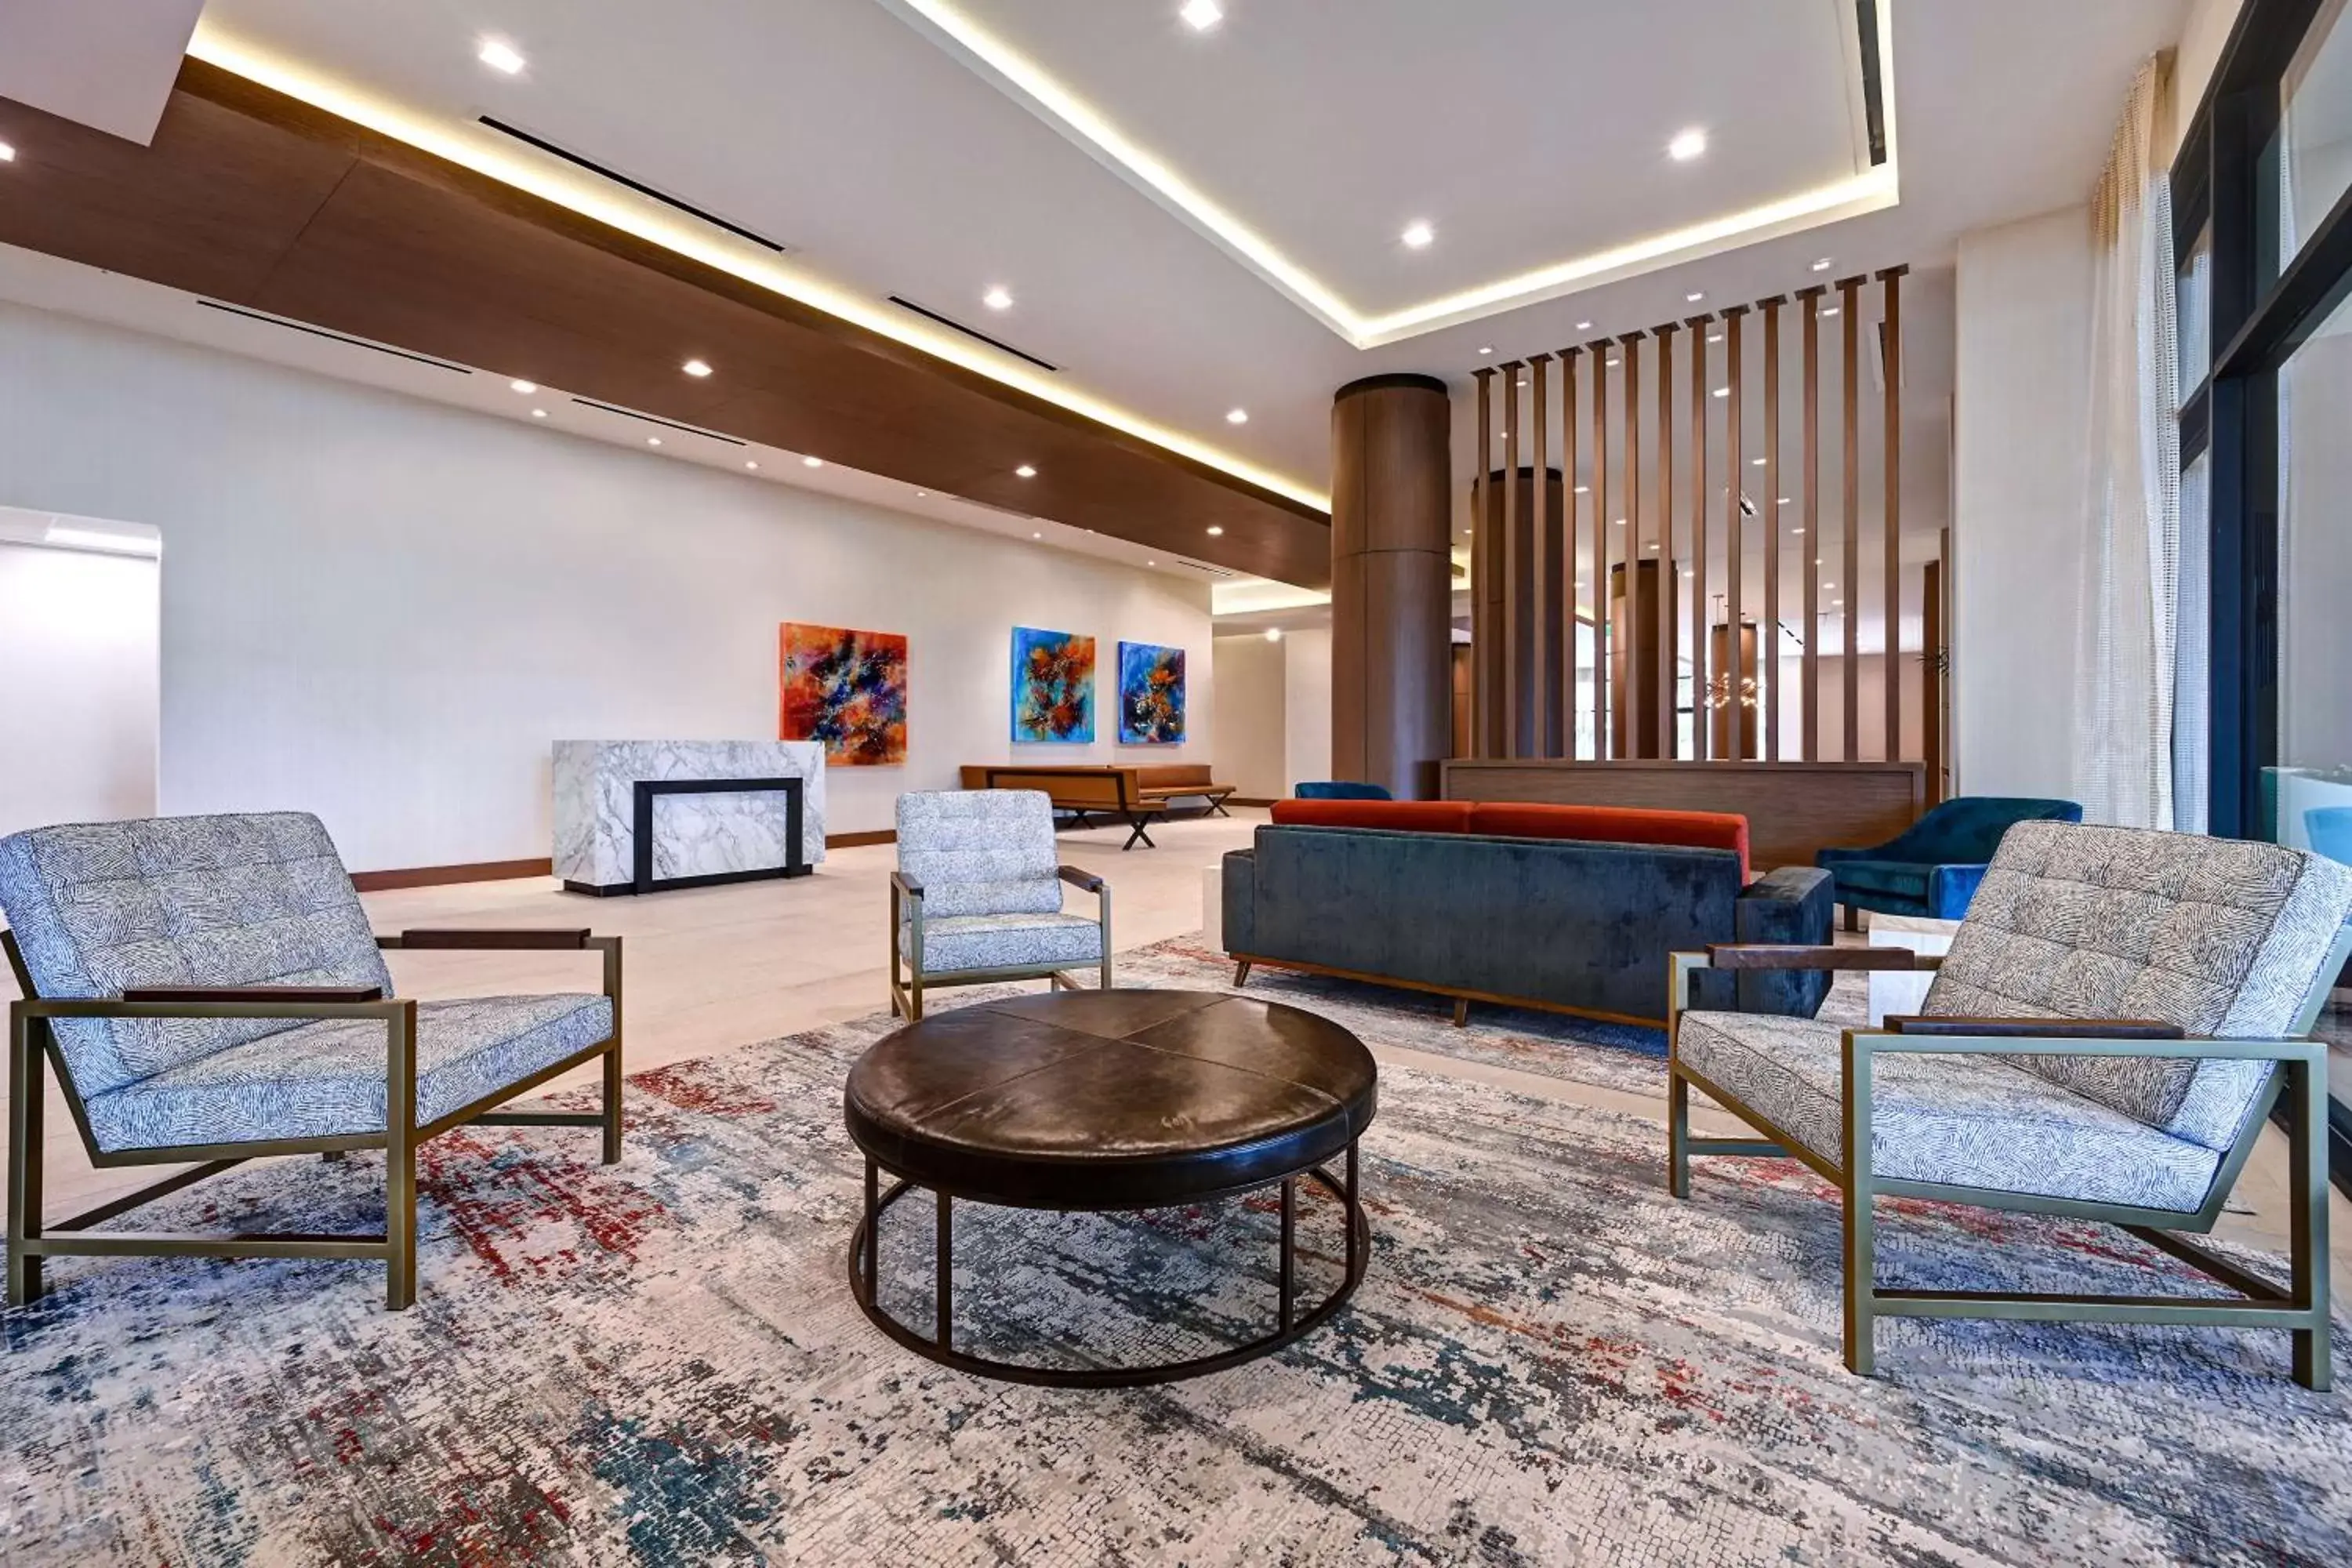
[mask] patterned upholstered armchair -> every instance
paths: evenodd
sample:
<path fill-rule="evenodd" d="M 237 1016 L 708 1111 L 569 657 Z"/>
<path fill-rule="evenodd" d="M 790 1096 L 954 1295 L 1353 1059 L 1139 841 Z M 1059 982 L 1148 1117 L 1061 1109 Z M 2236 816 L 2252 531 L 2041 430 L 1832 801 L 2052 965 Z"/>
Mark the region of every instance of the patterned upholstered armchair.
<path fill-rule="evenodd" d="M 1101 989 L 1113 984 L 1109 889 L 1101 878 L 1059 862 L 1050 800 L 1043 792 L 1018 790 L 906 793 L 897 802 L 898 868 L 891 880 L 890 992 L 893 1014 L 919 1020 L 926 988 L 1024 979 L 1047 978 L 1055 988 L 1073 987 L 1064 970 L 1096 965 Z M 1062 912 L 1064 882 L 1097 896 L 1097 912 L 1090 917 Z"/>
<path fill-rule="evenodd" d="M 10 1006 L 7 1300 L 20 1305 L 39 1296 L 44 1258 L 140 1254 L 381 1259 L 388 1269 L 387 1306 L 404 1310 L 415 1297 L 415 1149 L 461 1124 L 600 1127 L 605 1163 L 621 1157 L 621 940 L 583 931 L 416 931 L 376 938 L 322 824 L 304 813 L 185 817 L 40 828 L 0 839 L 0 940 L 23 997 Z M 195 1236 L 96 1230 L 92 1227 L 251 1157 L 383 1150 L 388 1214 L 383 1235 L 326 1237 Z M 602 954 L 603 992 L 421 1003 L 395 998 L 381 949 L 570 949 Z M 91 1163 L 100 1168 L 194 1163 L 194 1167 L 66 1220 L 46 1221 L 42 1199 L 44 1064 L 53 1066 Z M 601 1056 L 604 1101 L 595 1112 L 499 1111 L 500 1104 Z"/>
<path fill-rule="evenodd" d="M 1692 975 L 1707 968 L 1937 968 L 1897 949 L 1721 947 L 1672 960 L 1668 1165 L 1673 1194 L 1687 1198 L 1691 1154 L 1791 1154 L 1843 1190 L 1845 1360 L 1856 1373 L 1872 1370 L 1874 1321 L 1880 1316 L 1969 1317 L 2270 1327 L 2292 1331 L 2295 1380 L 2314 1389 L 2329 1385 L 2326 1047 L 2306 1037 L 2352 944 L 2352 868 L 2276 846 L 2144 831 L 2028 821 L 2004 837 L 1916 1018 L 1890 1018 L 1884 1032 L 1770 1016 L 1685 1010 Z M 1874 1196 L 1918 1198 L 2107 1221 L 2212 1277 L 2241 1297 L 2114 1297 L 1884 1289 L 1875 1284 Z M 2283 1089 L 2290 1120 L 2291 1279 L 2284 1289 L 2178 1235 L 2210 1231 Z M 1694 1138 L 1687 1124 L 1693 1088 L 1763 1132 L 1763 1141 Z"/>

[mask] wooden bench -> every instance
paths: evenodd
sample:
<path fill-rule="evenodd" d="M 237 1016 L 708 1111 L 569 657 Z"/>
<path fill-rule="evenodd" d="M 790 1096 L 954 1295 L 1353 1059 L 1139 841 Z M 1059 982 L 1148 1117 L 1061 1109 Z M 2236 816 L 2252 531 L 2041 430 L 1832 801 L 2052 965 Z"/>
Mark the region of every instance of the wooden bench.
<path fill-rule="evenodd" d="M 1055 809 L 1076 814 L 1080 826 L 1087 826 L 1094 812 L 1116 816 L 1130 827 L 1130 835 L 1121 849 L 1132 848 L 1139 841 L 1148 847 L 1156 847 L 1146 831 L 1150 819 L 1168 814 L 1169 798 L 1147 796 L 1139 775 L 1146 770 L 1131 765 L 1055 765 L 979 764 L 961 767 L 961 783 L 965 789 L 1025 789 L 1045 793 Z"/>
<path fill-rule="evenodd" d="M 1235 792 L 1235 786 L 1215 782 L 1208 764 L 1139 765 L 1135 770 L 1139 778 L 1141 798 L 1171 802 L 1182 799 L 1202 799 L 1213 814 L 1230 816 L 1223 802 Z"/>

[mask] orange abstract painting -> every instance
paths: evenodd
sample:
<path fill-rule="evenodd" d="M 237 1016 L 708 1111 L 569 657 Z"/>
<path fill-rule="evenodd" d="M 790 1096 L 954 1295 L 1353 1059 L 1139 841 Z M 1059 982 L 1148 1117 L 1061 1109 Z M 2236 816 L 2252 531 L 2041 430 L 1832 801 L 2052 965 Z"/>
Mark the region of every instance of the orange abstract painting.
<path fill-rule="evenodd" d="M 902 765 L 906 761 L 908 647 L 905 636 L 785 622 L 781 628 L 780 679 L 780 738 L 786 740 L 821 742 L 829 763 L 853 766 Z"/>

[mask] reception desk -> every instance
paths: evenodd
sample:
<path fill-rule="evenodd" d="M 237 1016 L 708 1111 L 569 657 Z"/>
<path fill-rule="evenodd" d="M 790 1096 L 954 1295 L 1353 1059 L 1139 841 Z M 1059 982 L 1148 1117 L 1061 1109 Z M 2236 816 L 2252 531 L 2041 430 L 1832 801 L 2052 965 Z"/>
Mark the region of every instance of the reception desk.
<path fill-rule="evenodd" d="M 568 890 L 602 896 L 804 875 L 825 856 L 824 764 L 821 744 L 805 742 L 565 741 L 555 743 L 553 763 L 554 872 Z"/>

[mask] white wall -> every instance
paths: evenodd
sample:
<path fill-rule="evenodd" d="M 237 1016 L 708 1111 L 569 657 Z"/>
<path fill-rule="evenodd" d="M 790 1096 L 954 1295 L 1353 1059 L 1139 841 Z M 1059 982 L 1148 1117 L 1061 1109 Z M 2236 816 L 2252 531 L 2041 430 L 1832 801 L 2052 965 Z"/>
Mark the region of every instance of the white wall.
<path fill-rule="evenodd" d="M 1097 744 L 1052 749 L 1058 760 L 1208 761 L 1216 721 L 1205 586 L 45 312 L 0 305 L 0 503 L 156 524 L 163 534 L 161 810 L 171 813 L 292 807 L 319 812 L 354 869 L 541 857 L 550 851 L 549 748 L 555 738 L 774 736 L 778 623 L 793 619 L 907 633 L 911 637 L 909 760 L 903 769 L 834 769 L 828 782 L 833 832 L 886 828 L 899 791 L 955 785 L 958 764 L 1007 759 L 1010 629 L 1014 624 L 1093 634 L 1100 649 Z M 1115 644 L 1121 638 L 1185 647 L 1191 657 L 1187 747 L 1115 746 Z"/>
<path fill-rule="evenodd" d="M 2062 796 L 2070 794 L 2079 577 L 2085 537 L 2092 258 L 2088 213 L 2079 206 L 1963 236 L 1958 249 L 1953 645 L 1953 749 L 1956 785 L 1963 793 Z"/>
<path fill-rule="evenodd" d="M 1231 784 L 1244 799 L 1275 799 L 1287 795 L 1286 642 L 1268 642 L 1263 633 L 1216 636 L 1213 645 L 1214 682 L 1218 695 L 1213 762 L 1220 781 Z"/>
<path fill-rule="evenodd" d="M 0 768 L 0 836 L 51 823 L 107 820 L 152 815 L 156 806 L 159 679 L 158 563 L 152 558 L 92 553 L 0 542 L 0 737 L 6 757 Z"/>
<path fill-rule="evenodd" d="M 1332 737 L 1332 635 L 1328 626 L 1290 631 L 1284 637 L 1286 751 L 1288 786 L 1281 793 L 1290 795 L 1298 782 L 1334 779 Z"/>

